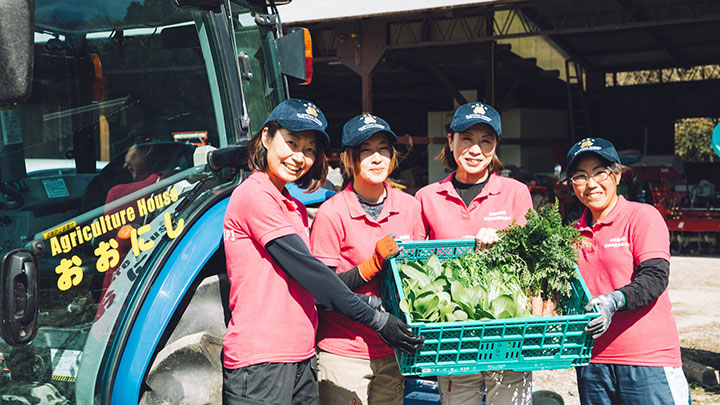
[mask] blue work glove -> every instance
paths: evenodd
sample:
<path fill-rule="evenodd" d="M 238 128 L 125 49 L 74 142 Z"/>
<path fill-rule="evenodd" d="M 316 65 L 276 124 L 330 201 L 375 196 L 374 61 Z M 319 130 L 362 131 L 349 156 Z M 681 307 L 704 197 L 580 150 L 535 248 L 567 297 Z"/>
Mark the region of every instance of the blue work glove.
<path fill-rule="evenodd" d="M 379 310 L 383 312 L 387 312 L 386 311 L 382 304 L 382 299 L 375 295 L 356 294 L 356 296 L 375 310 Z"/>
<path fill-rule="evenodd" d="M 592 319 L 584 330 L 587 334 L 591 335 L 593 339 L 596 339 L 602 335 L 608 328 L 611 322 L 611 318 L 615 312 L 621 309 L 625 306 L 625 298 L 622 292 L 617 290 L 605 295 L 600 295 L 592 298 L 585 307 L 585 311 L 591 311 L 595 305 L 598 305 L 601 315 L 602 316 Z"/>

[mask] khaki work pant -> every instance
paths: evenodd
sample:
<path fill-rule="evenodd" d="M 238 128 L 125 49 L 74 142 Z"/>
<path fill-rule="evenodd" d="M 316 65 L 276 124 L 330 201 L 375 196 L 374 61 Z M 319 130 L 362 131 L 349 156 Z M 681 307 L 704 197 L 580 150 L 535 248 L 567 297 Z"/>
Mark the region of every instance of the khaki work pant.
<path fill-rule="evenodd" d="M 486 391 L 486 405 L 532 405 L 532 372 L 517 372 L 510 370 L 501 371 L 484 371 L 477 374 L 467 375 L 438 376 L 437 378 L 443 405 L 481 405 L 484 391 Z"/>
<path fill-rule="evenodd" d="M 382 359 L 367 360 L 341 356 L 319 350 L 318 355 L 318 377 L 319 405 L 402 405 L 404 393 L 404 381 L 394 356 Z"/>

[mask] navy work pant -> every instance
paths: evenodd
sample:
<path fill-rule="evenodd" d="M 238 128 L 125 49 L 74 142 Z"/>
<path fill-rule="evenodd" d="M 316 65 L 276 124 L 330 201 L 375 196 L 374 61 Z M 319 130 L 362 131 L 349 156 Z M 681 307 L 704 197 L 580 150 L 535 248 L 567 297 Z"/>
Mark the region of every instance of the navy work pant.
<path fill-rule="evenodd" d="M 623 404 L 644 405 L 689 404 L 690 400 L 689 388 L 681 367 L 657 367 L 590 363 L 590 365 L 576 368 L 578 387 L 581 403 L 590 405 L 607 404 L 619 405 Z"/>

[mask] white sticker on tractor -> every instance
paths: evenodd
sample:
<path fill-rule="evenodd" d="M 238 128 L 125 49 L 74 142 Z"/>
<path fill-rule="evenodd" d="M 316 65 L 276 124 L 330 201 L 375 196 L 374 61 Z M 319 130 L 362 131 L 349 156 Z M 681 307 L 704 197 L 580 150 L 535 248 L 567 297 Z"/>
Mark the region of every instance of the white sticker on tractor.
<path fill-rule="evenodd" d="M 48 198 L 57 198 L 68 197 L 69 193 L 67 187 L 63 178 L 58 178 L 56 179 L 52 179 L 42 180 L 42 183 L 45 189 Z"/>
<path fill-rule="evenodd" d="M 82 351 L 78 350 L 71 350 L 51 349 L 52 375 L 52 380 L 69 381 L 75 381 L 82 356 Z"/>

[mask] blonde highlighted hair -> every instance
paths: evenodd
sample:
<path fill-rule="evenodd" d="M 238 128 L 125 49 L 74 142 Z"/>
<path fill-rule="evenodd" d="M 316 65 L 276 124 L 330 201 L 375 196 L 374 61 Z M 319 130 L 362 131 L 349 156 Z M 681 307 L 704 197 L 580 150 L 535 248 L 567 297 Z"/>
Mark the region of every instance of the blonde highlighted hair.
<path fill-rule="evenodd" d="M 353 147 L 347 146 L 343 152 L 340 155 L 341 168 L 343 176 L 343 189 L 349 184 L 354 181 L 354 178 L 361 169 L 360 166 L 360 145 Z M 388 175 L 386 182 L 392 187 L 398 189 L 405 189 L 405 186 L 395 182 L 390 179 L 390 174 L 398 167 L 400 159 L 399 155 L 393 144 L 391 142 L 391 156 L 388 168 Z"/>

